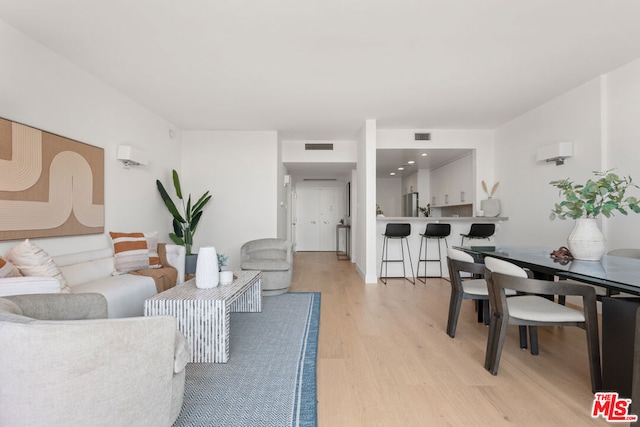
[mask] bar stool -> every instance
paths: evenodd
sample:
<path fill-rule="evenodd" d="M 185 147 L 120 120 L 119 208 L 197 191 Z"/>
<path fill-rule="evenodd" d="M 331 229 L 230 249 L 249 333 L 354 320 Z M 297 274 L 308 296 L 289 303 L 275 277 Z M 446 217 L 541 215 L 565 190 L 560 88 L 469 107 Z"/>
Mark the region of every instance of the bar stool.
<path fill-rule="evenodd" d="M 421 236 L 421 240 L 419 252 L 419 259 L 417 269 L 417 278 L 425 284 L 427 277 L 442 277 L 441 252 L 441 240 L 444 239 L 446 247 L 448 248 L 447 238 L 450 234 L 451 230 L 451 225 L 442 223 L 428 223 L 425 231 Z M 438 258 L 428 258 L 428 243 L 429 239 L 436 239 L 438 246 Z M 427 266 L 429 262 L 437 262 L 438 264 L 440 275 L 438 276 L 427 276 Z M 421 263 L 424 263 L 424 276 L 419 275 L 419 271 Z M 424 247 L 424 258 L 423 256 L 423 245 Z M 425 279 L 425 280 L 421 280 L 421 277 Z"/>
<path fill-rule="evenodd" d="M 495 223 L 472 223 L 470 229 L 470 231 L 466 234 L 461 234 L 461 246 L 464 246 L 464 239 L 488 239 L 490 242 L 490 237 L 494 235 L 495 231 Z"/>
<path fill-rule="evenodd" d="M 415 277 L 413 271 L 409 246 L 407 238 L 411 233 L 411 225 L 407 223 L 390 223 L 386 225 L 383 243 L 382 252 L 382 256 L 380 274 L 380 279 L 384 284 L 388 284 L 385 279 L 392 278 L 404 278 L 414 284 L 415 284 Z M 388 250 L 389 240 L 400 240 L 400 245 L 402 257 L 401 259 L 388 259 Z M 395 263 L 398 262 L 402 263 L 403 271 L 403 276 L 388 276 L 388 263 Z M 406 247 L 411 269 L 412 279 L 410 280 L 406 275 L 403 240 L 406 244 Z M 384 266 L 385 272 L 385 276 L 382 275 Z"/>

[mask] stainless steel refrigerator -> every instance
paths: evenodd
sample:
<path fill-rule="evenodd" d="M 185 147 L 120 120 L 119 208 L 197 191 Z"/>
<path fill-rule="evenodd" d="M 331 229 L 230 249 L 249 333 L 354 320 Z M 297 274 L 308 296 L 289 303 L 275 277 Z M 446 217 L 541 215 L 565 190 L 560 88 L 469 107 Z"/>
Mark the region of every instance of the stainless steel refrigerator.
<path fill-rule="evenodd" d="M 403 207 L 402 212 L 403 210 L 402 216 L 407 217 L 418 217 L 418 195 L 417 191 L 412 193 L 408 193 L 403 196 Z"/>

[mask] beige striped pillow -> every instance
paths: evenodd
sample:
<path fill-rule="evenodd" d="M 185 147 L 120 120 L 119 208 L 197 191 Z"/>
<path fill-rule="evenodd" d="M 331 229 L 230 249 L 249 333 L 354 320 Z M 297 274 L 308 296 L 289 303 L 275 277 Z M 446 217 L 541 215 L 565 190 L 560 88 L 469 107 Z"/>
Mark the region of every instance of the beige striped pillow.
<path fill-rule="evenodd" d="M 56 278 L 60 282 L 61 292 L 66 293 L 70 292 L 70 288 L 64 276 L 59 268 L 47 252 L 27 239 L 25 241 L 12 248 L 5 254 L 5 258 L 10 262 L 17 267 L 21 275 L 26 276 L 40 276 Z"/>
<path fill-rule="evenodd" d="M 114 264 L 115 270 L 114 274 L 121 274 L 142 269 L 149 269 L 149 251 L 144 233 L 131 233 L 109 232 L 112 241 L 114 252 Z"/>

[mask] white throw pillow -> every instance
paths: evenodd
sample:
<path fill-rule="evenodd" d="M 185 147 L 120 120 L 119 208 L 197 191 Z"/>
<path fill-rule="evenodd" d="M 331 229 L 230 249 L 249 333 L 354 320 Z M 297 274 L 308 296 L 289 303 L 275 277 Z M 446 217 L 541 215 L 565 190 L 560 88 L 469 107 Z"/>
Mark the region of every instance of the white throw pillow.
<path fill-rule="evenodd" d="M 60 283 L 61 292 L 66 293 L 70 293 L 70 288 L 60 269 L 47 252 L 42 249 L 28 239 L 12 248 L 5 255 L 6 259 L 16 266 L 22 275 L 27 276 L 33 276 L 52 277 L 58 280 Z"/>

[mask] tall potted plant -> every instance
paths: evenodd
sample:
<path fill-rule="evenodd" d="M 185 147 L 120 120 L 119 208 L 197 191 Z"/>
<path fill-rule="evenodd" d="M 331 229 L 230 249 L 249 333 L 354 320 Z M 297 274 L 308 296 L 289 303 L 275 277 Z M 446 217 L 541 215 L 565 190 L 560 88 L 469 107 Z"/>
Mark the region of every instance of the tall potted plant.
<path fill-rule="evenodd" d="M 631 187 L 639 188 L 633 182 L 631 177 L 621 177 L 609 170 L 604 172 L 594 171 L 595 179 L 589 179 L 583 184 L 576 184 L 569 179 L 550 181 L 551 185 L 558 188 L 563 200 L 555 205 L 550 214 L 550 219 L 575 219 L 576 223 L 574 228 L 567 241 L 570 250 L 574 258 L 580 260 L 599 260 L 604 252 L 606 245 L 606 240 L 598 227 L 596 219 L 600 215 L 610 218 L 616 211 L 626 216 L 630 212 L 640 213 L 639 200 L 635 197 L 626 195 L 626 191 Z"/>
<path fill-rule="evenodd" d="M 195 258 L 196 254 L 192 254 L 192 245 L 194 236 L 205 206 L 213 196 L 209 195 L 209 191 L 205 192 L 196 202 L 192 204 L 191 194 L 188 195 L 185 203 L 178 174 L 175 169 L 172 172 L 173 180 L 176 196 L 181 201 L 180 210 L 176 205 L 171 198 L 162 183 L 158 179 L 156 182 L 158 190 L 166 206 L 173 217 L 173 226 L 174 232 L 168 235 L 174 243 L 185 247 L 187 258 L 191 258 L 190 262 L 193 262 L 193 272 L 190 267 L 186 267 L 186 273 L 195 273 Z"/>

